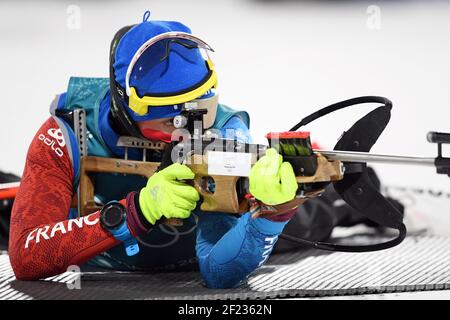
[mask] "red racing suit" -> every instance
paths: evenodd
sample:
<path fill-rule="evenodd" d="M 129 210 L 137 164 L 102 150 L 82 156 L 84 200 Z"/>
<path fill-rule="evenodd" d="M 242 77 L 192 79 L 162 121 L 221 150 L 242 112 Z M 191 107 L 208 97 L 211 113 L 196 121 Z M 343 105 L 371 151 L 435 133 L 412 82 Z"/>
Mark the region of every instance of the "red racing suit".
<path fill-rule="evenodd" d="M 50 117 L 41 127 L 36 134 L 28 150 L 25 167 L 20 187 L 15 200 L 11 217 L 9 257 L 16 276 L 18 280 L 32 280 L 59 274 L 66 271 L 68 265 L 80 265 L 95 256 L 100 252 L 108 250 L 119 243 L 112 235 L 103 229 L 99 222 L 99 212 L 75 219 L 67 219 L 72 199 L 74 193 L 73 178 L 74 173 L 66 145 L 59 135 L 60 131 L 56 121 Z"/>

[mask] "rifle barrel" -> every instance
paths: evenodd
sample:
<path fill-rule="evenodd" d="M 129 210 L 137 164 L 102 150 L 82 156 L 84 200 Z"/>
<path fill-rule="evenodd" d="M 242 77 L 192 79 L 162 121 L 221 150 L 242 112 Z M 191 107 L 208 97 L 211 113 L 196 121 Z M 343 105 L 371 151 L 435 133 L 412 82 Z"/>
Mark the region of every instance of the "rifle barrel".
<path fill-rule="evenodd" d="M 338 160 L 346 162 L 355 162 L 376 163 L 399 164 L 408 165 L 435 166 L 435 158 L 421 157 L 405 156 L 389 155 L 375 154 L 363 152 L 343 151 L 339 151 L 335 150 L 331 151 L 323 150 L 314 150 L 314 151 L 322 154 L 327 158 L 334 160 Z"/>

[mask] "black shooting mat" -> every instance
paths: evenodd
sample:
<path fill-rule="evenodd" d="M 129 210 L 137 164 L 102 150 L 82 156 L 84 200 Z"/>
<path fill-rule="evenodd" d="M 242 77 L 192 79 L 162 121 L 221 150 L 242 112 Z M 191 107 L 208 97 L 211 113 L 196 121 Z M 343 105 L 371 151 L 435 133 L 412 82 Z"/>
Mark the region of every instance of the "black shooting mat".
<path fill-rule="evenodd" d="M 268 263 L 251 276 L 246 284 L 237 289 L 209 289 L 204 286 L 198 272 L 181 272 L 137 273 L 93 271 L 78 273 L 69 272 L 42 281 L 28 282 L 15 280 L 7 254 L 0 255 L 0 299 L 251 299 L 330 296 L 429 290 L 450 290 L 450 235 L 438 234 L 430 226 L 433 219 L 443 224 L 442 215 L 445 215 L 447 230 L 450 216 L 448 212 L 450 197 L 446 194 L 435 194 L 422 190 L 412 190 L 397 188 L 389 191 L 400 197 L 408 198 L 407 219 L 412 227 L 410 236 L 401 244 L 394 248 L 384 251 L 368 253 L 352 253 L 328 252 L 310 249 L 273 255 Z M 352 239 L 356 241 L 373 241 L 377 236 L 362 235 Z M 426 221 L 422 208 L 423 203 L 428 203 L 426 211 L 431 212 Z M 414 224 L 430 227 L 430 229 L 418 228 Z"/>

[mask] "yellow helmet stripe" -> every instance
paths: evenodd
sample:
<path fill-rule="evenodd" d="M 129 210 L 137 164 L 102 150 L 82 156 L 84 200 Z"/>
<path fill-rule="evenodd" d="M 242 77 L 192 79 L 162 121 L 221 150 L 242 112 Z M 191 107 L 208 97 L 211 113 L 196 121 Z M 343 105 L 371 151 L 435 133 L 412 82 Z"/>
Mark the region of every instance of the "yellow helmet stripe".
<path fill-rule="evenodd" d="M 204 84 L 197 88 L 189 92 L 182 94 L 174 96 L 163 97 L 159 97 L 145 96 L 141 98 L 138 95 L 134 87 L 130 87 L 129 108 L 133 110 L 136 114 L 141 115 L 145 115 L 148 111 L 148 107 L 157 106 L 162 106 L 179 104 L 187 102 L 195 99 L 201 96 L 211 89 L 217 87 L 217 76 L 215 70 L 212 70 L 211 76 Z"/>

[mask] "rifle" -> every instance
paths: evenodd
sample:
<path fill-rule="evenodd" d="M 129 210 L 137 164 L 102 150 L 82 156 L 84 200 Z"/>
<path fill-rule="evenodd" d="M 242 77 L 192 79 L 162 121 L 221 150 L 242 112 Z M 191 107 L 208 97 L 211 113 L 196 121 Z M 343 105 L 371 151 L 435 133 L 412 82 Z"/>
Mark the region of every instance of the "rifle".
<path fill-rule="evenodd" d="M 438 157 L 431 158 L 373 154 L 368 153 L 389 122 L 392 102 L 385 97 L 367 96 L 347 100 L 328 106 L 306 117 L 286 133 L 271 133 L 267 135 L 270 145 L 250 144 L 222 138 L 209 130 L 203 129 L 203 115 L 208 111 L 204 109 L 183 109 L 182 113 L 174 119 L 175 127 L 185 130 L 181 142 L 175 141 L 169 144 L 145 140 L 133 137 L 121 137 L 117 145 L 125 148 L 125 159 L 93 157 L 82 153 L 77 206 L 80 214 L 84 215 L 102 209 L 94 203 L 94 186 L 90 174 L 102 172 L 140 175 L 147 178 L 174 162 L 187 164 L 195 174 L 192 184 L 201 196 L 200 210 L 207 212 L 223 212 L 231 214 L 241 214 L 249 211 L 256 217 L 283 213 L 290 209 L 296 208 L 307 200 L 321 195 L 330 183 L 345 202 L 358 212 L 380 225 L 399 230 L 397 238 L 382 243 L 358 246 L 349 246 L 323 242 L 314 242 L 285 235 L 285 239 L 324 250 L 352 252 L 364 252 L 390 248 L 402 242 L 406 235 L 406 228 L 403 222 L 403 214 L 387 200 L 374 186 L 367 172 L 367 163 L 377 162 L 381 163 L 436 166 L 437 173 L 450 175 L 450 158 L 442 157 L 442 144 L 450 142 L 450 134 L 433 132 L 428 133 L 428 141 L 438 145 Z M 274 206 L 266 205 L 248 195 L 248 174 L 252 165 L 264 154 L 268 147 L 275 148 L 293 167 L 299 187 L 295 199 L 288 203 Z M 343 133 L 333 151 L 312 149 L 309 133 L 296 131 L 301 127 L 337 110 L 364 103 L 378 103 L 382 105 L 361 118 L 348 130 Z M 146 161 L 146 152 L 148 150 L 164 150 L 164 156 L 161 162 Z M 128 148 L 143 149 L 143 161 L 128 160 Z M 80 125 L 80 137 L 85 137 L 84 111 L 80 110 L 77 114 Z M 168 223 L 179 225 L 180 221 L 172 220 Z M 85 141 L 79 140 L 80 146 L 86 146 Z"/>

